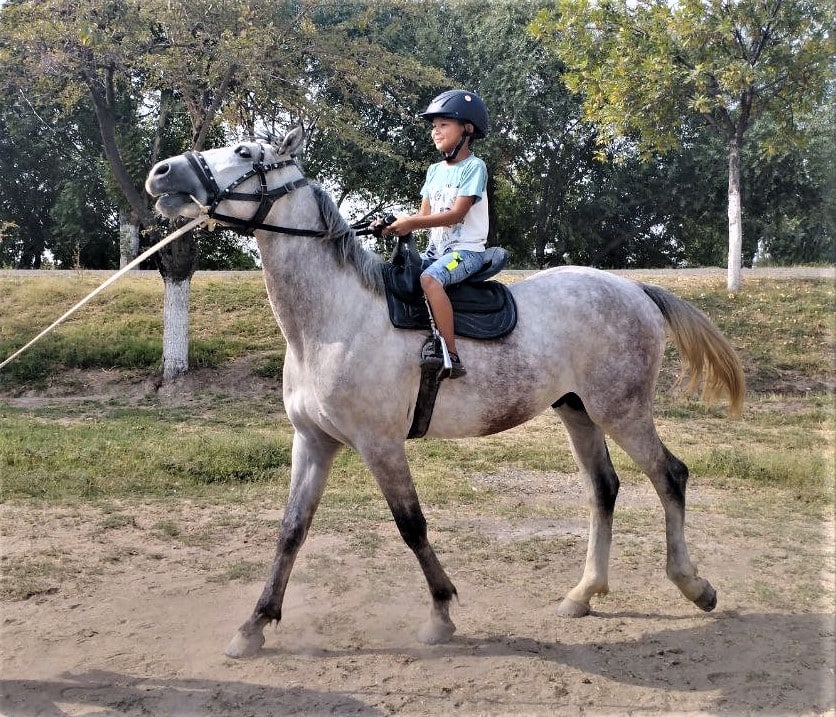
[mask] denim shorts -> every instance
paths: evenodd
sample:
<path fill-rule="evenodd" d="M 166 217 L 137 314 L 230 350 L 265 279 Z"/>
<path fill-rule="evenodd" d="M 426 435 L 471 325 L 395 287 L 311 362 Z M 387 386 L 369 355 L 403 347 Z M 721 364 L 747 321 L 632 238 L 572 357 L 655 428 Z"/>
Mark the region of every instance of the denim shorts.
<path fill-rule="evenodd" d="M 445 286 L 462 282 L 469 276 L 477 272 L 482 268 L 484 261 L 482 252 L 462 250 L 456 250 L 447 253 L 430 263 L 424 270 L 421 274 L 431 276 Z"/>

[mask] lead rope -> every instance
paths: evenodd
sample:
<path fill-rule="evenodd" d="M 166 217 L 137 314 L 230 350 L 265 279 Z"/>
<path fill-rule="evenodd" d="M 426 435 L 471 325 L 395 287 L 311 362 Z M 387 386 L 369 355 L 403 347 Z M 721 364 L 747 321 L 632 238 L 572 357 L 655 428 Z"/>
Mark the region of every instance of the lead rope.
<path fill-rule="evenodd" d="M 208 217 L 202 216 L 190 222 L 166 237 L 141 254 L 80 301 L 54 322 L 21 348 L 11 355 L 0 364 L 0 370 L 16 358 L 68 318 L 102 291 L 160 249 L 189 231 L 208 221 Z"/>

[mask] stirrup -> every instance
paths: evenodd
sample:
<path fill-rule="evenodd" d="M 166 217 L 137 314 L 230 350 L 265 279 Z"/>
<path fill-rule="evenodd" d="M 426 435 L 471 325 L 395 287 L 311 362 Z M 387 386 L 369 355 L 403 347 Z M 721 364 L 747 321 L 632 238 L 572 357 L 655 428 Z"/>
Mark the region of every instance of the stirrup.
<path fill-rule="evenodd" d="M 421 354 L 420 365 L 438 371 L 440 379 L 449 378 L 453 379 L 466 375 L 467 371 L 457 354 L 450 354 L 443 339 L 438 333 L 427 338 L 422 348 Z"/>
<path fill-rule="evenodd" d="M 428 337 L 423 346 L 421 351 L 420 366 L 427 367 L 439 370 L 443 368 L 443 355 L 440 344 L 435 336 Z"/>

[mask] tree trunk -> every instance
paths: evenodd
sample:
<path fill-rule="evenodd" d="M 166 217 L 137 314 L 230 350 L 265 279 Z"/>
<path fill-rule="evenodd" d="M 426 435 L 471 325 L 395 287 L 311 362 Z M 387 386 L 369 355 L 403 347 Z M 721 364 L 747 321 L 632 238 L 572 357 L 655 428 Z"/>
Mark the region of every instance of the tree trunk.
<path fill-rule="evenodd" d="M 163 382 L 168 382 L 186 373 L 189 367 L 188 358 L 189 337 L 188 332 L 189 321 L 188 316 L 191 278 L 197 266 L 197 241 L 191 232 L 164 247 L 158 252 L 159 269 L 164 281 L 163 374 Z"/>
<path fill-rule="evenodd" d="M 729 142 L 728 191 L 728 220 L 729 242 L 727 284 L 728 291 L 733 292 L 739 291 L 741 287 L 742 251 L 742 225 L 740 141 L 735 135 Z"/>
<path fill-rule="evenodd" d="M 128 211 L 119 211 L 119 234 L 120 268 L 124 267 L 139 255 L 140 240 L 139 223 Z"/>
<path fill-rule="evenodd" d="M 108 101 L 105 87 L 107 83 L 96 76 L 93 70 L 88 68 L 84 72 L 84 77 L 90 92 L 105 155 L 113 177 L 133 212 L 147 225 L 153 224 L 154 217 L 149 208 L 147 196 L 136 187 L 121 155 L 116 137 L 116 121 L 113 108 Z"/>
<path fill-rule="evenodd" d="M 163 380 L 167 382 L 177 378 L 187 372 L 189 367 L 188 358 L 189 339 L 188 341 L 190 278 L 178 281 L 168 276 L 164 276 L 163 347 Z"/>

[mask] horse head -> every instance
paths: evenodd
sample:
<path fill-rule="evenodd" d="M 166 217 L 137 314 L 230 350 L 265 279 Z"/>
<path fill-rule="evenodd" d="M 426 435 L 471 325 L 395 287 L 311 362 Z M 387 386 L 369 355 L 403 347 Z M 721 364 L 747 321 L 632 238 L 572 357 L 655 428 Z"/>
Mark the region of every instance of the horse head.
<path fill-rule="evenodd" d="M 191 151 L 159 162 L 151 169 L 145 183 L 146 192 L 157 199 L 155 207 L 159 213 L 171 219 L 179 217 L 194 218 L 205 215 L 222 223 L 249 229 L 258 228 L 275 200 L 306 183 L 294 157 L 304 142 L 304 131 L 298 126 L 282 138 L 271 138 L 272 142 L 250 141 L 199 152 Z M 270 187 L 276 182 L 267 176 L 285 169 L 295 169 L 296 180 Z M 258 204 L 254 213 L 252 203 Z"/>

